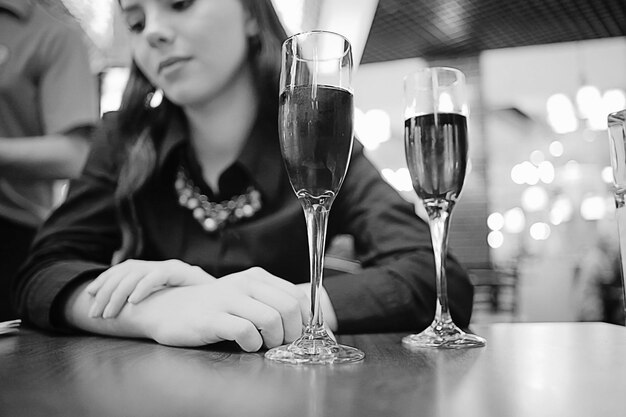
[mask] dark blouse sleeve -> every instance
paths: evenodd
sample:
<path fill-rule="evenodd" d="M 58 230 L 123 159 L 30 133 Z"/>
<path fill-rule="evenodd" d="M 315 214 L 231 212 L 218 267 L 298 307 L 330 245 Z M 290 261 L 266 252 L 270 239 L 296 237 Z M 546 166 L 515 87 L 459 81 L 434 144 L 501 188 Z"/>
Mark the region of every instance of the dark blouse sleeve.
<path fill-rule="evenodd" d="M 381 178 L 377 170 L 364 155 L 360 144 L 355 143 L 355 148 L 347 176 L 332 209 L 329 220 L 329 235 L 348 234 L 354 237 L 356 255 L 363 268 L 355 274 L 336 275 L 328 278 L 324 283 L 337 315 L 340 333 L 394 331 L 418 331 L 425 328 L 432 322 L 435 310 L 436 289 L 433 251 L 427 224 L 416 215 L 413 205 L 405 200 Z M 447 259 L 448 296 L 451 314 L 456 324 L 465 328 L 469 325 L 473 299 L 473 289 L 467 274 L 454 257 L 449 255 Z"/>
<path fill-rule="evenodd" d="M 13 301 L 18 312 L 23 319 L 40 327 L 48 328 L 55 327 L 53 305 L 63 290 L 84 280 L 95 277 L 109 266 L 112 254 L 119 245 L 120 237 L 116 219 L 114 196 L 117 174 L 117 158 L 118 148 L 112 145 L 106 127 L 102 126 L 98 131 L 81 177 L 71 182 L 67 199 L 49 218 L 43 225 L 35 239 L 28 259 L 13 283 Z"/>

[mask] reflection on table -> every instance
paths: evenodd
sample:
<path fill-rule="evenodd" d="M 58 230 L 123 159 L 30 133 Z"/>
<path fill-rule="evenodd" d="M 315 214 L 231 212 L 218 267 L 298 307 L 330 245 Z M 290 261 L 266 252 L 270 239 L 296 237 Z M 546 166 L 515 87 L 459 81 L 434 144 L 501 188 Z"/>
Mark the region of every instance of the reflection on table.
<path fill-rule="evenodd" d="M 399 343 L 404 334 L 381 334 L 342 336 L 339 341 L 361 348 L 366 354 L 366 360 L 360 364 L 325 366 L 298 366 L 273 363 L 264 359 L 262 353 L 244 354 L 231 344 L 220 344 L 198 349 L 172 348 L 141 340 L 128 340 L 90 336 L 54 336 L 23 328 L 19 334 L 0 338 L 0 415 L 4 417 L 29 416 L 273 416 L 321 417 L 330 416 L 584 416 L 624 416 L 623 396 L 626 391 L 626 328 L 598 323 L 528 323 L 478 326 L 474 330 L 489 340 L 486 348 L 463 350 L 407 350 Z"/>

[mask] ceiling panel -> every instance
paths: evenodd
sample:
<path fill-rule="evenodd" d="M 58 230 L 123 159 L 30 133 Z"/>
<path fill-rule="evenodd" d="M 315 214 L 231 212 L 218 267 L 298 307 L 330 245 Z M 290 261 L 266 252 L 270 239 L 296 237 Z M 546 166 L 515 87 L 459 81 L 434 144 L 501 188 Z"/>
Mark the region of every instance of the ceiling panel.
<path fill-rule="evenodd" d="M 368 63 L 418 57 L 426 59 L 435 59 L 476 54 L 483 50 L 613 37 L 626 36 L 626 0 L 380 0 L 376 12 L 364 53 L 362 63 Z"/>

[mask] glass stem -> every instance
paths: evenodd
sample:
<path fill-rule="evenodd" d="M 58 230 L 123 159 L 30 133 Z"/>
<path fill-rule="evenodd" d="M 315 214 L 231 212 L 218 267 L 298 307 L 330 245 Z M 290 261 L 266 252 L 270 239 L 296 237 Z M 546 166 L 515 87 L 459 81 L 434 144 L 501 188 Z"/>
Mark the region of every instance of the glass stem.
<path fill-rule="evenodd" d="M 425 204 L 429 217 L 429 224 L 434 255 L 436 278 L 437 299 L 436 304 L 435 323 L 448 323 L 452 321 L 449 310 L 447 291 L 447 281 L 445 267 L 445 262 L 447 254 L 449 221 L 453 203 L 445 200 L 440 200 L 433 203 L 429 203 Z"/>
<path fill-rule="evenodd" d="M 310 303 L 311 312 L 309 320 L 309 330 L 316 333 L 324 329 L 323 315 L 320 306 L 320 293 L 322 285 L 323 265 L 328 215 L 330 210 L 330 204 L 327 198 L 308 198 L 303 200 L 303 207 L 306 221 L 308 238 L 310 263 L 311 297 Z"/>

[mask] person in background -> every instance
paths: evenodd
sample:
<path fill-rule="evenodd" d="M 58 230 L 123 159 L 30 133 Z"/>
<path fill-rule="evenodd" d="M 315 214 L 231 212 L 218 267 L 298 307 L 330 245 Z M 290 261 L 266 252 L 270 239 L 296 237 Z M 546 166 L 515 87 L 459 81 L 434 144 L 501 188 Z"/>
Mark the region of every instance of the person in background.
<path fill-rule="evenodd" d="M 619 237 L 614 220 L 598 220 L 596 240 L 586 248 L 575 270 L 572 289 L 574 304 L 576 309 L 577 321 L 601 321 L 616 324 L 624 325 L 624 300 L 622 286 L 622 274 L 620 262 Z"/>
<path fill-rule="evenodd" d="M 290 185 L 281 158 L 277 131 L 280 48 L 286 36 L 270 0 L 119 0 L 129 32 L 133 63 L 119 112 L 105 116 L 82 176 L 71 183 L 68 199 L 51 216 L 37 236 L 31 256 L 15 285 L 15 300 L 25 319 L 40 327 L 62 331 L 78 329 L 101 334 L 152 339 L 165 345 L 198 346 L 225 340 L 234 341 L 247 352 L 296 340 L 308 315 L 309 262 L 305 221 L 302 209 Z M 329 329 L 343 333 L 421 330 L 432 322 L 436 296 L 432 248 L 427 225 L 415 215 L 414 207 L 389 186 L 363 154 L 363 147 L 356 142 L 348 173 L 329 218 L 328 237 L 352 234 L 361 269 L 353 274 L 337 274 L 325 280 L 321 307 Z M 448 263 L 448 288 L 452 316 L 460 326 L 469 326 L 474 290 L 463 267 L 451 256 Z M 152 98 L 163 93 L 163 99 L 158 106 Z"/>
<path fill-rule="evenodd" d="M 49 214 L 55 202 L 55 180 L 77 177 L 88 155 L 90 130 L 98 121 L 99 115 L 96 77 L 90 71 L 86 47 L 79 27 L 52 15 L 35 0 L 0 0 L 0 320 L 14 318 L 16 314 L 10 309 L 9 282 L 25 259 L 35 231 Z"/>

